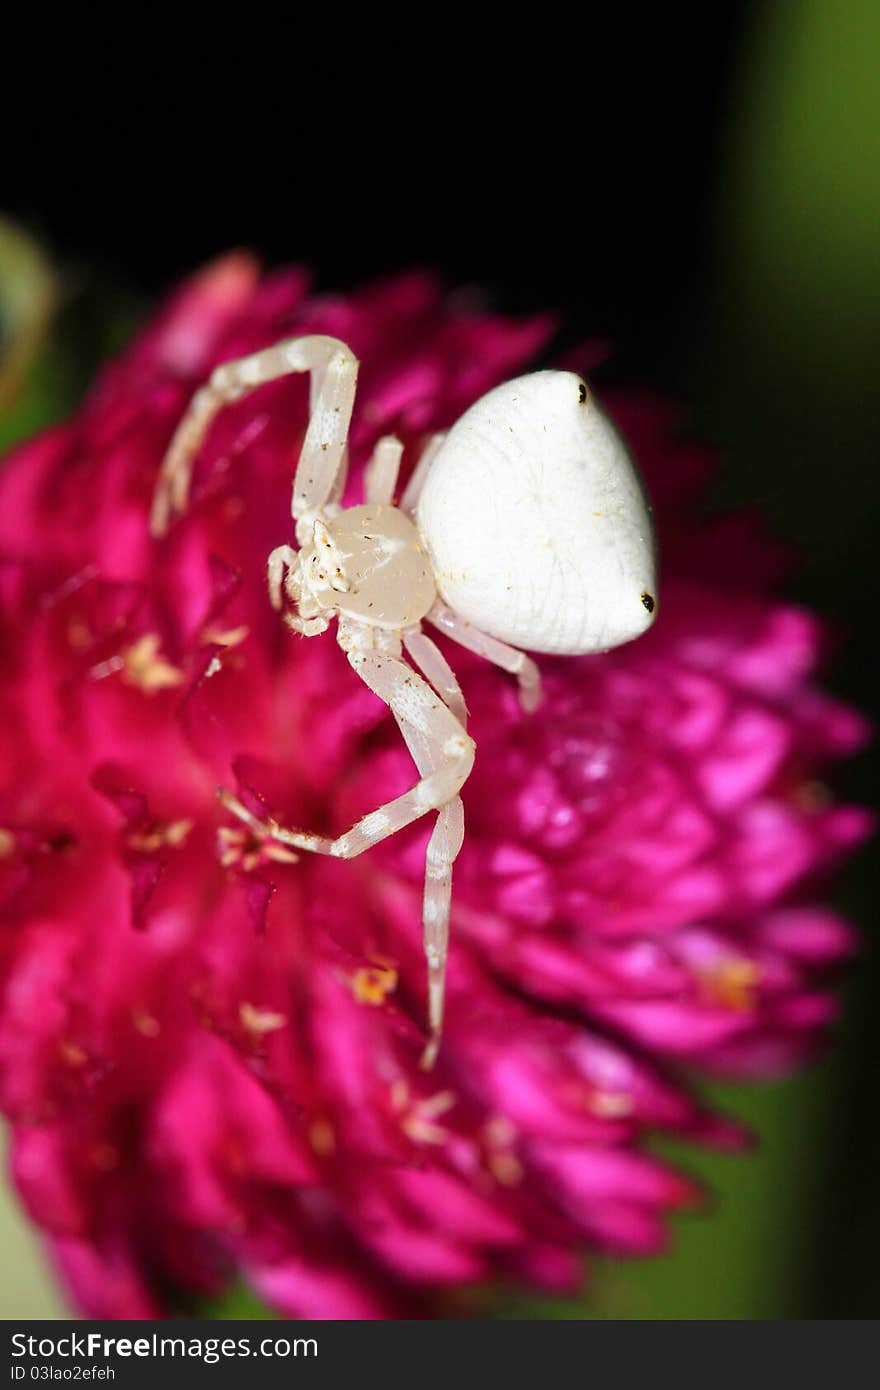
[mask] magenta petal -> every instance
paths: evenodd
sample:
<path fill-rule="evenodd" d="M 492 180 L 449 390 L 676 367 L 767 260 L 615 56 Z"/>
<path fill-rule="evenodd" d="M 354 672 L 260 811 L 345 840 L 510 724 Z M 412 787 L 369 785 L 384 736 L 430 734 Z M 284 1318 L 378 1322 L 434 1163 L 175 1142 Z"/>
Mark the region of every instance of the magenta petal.
<path fill-rule="evenodd" d="M 162 1305 L 137 1267 L 133 1250 L 98 1248 L 86 1241 L 59 1239 L 50 1244 L 62 1278 L 85 1318 L 151 1320 L 161 1316 Z"/>
<path fill-rule="evenodd" d="M 84 1195 L 78 1191 L 64 1151 L 64 1136 L 57 1127 L 21 1127 L 16 1131 L 11 1160 L 11 1168 L 13 1179 L 33 1220 L 56 1235 L 80 1235 L 86 1231 L 88 1219 Z"/>
<path fill-rule="evenodd" d="M 516 1243 L 521 1238 L 521 1230 L 513 1220 L 491 1202 L 475 1193 L 463 1182 L 443 1173 L 427 1173 L 412 1169 L 404 1169 L 397 1175 L 396 1184 L 399 1195 L 410 1205 L 430 1220 L 435 1212 L 443 1211 L 443 1230 L 448 1237 L 468 1241 L 478 1245 L 508 1245 Z"/>
<path fill-rule="evenodd" d="M 302 1258 L 288 1257 L 276 1265 L 248 1265 L 247 1278 L 255 1292 L 282 1316 L 307 1320 L 312 1319 L 372 1320 L 387 1317 L 390 1311 L 389 1306 L 378 1298 L 354 1276 L 342 1268 L 329 1268 Z"/>

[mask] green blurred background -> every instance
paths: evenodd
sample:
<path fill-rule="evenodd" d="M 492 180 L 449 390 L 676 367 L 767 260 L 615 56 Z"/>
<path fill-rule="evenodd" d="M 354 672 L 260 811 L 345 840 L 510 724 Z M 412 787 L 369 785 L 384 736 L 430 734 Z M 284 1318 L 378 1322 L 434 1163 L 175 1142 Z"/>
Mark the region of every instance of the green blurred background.
<path fill-rule="evenodd" d="M 219 193 L 195 211 L 175 185 L 155 190 L 154 221 L 123 243 L 114 192 L 89 220 L 46 189 L 60 186 L 51 165 L 31 184 L 15 184 L 9 212 L 44 246 L 45 261 L 9 227 L 0 228 L 4 369 L 0 385 L 0 446 L 65 412 L 79 397 L 97 361 L 126 337 L 158 286 L 227 245 L 246 240 L 274 257 L 315 261 L 328 288 L 405 260 L 435 262 L 454 279 L 480 282 L 504 308 L 563 307 L 575 338 L 597 327 L 618 339 L 624 372 L 669 390 L 690 406 L 692 427 L 720 450 L 718 501 L 758 503 L 774 531 L 799 546 L 800 567 L 790 592 L 829 619 L 842 638 L 827 684 L 871 714 L 878 710 L 877 551 L 880 328 L 880 9 L 875 0 L 800 0 L 728 7 L 712 31 L 681 19 L 682 51 L 672 12 L 665 30 L 671 56 L 645 54 L 634 70 L 647 84 L 631 131 L 615 119 L 588 139 L 608 141 L 624 167 L 609 203 L 591 255 L 575 254 L 570 232 L 554 230 L 532 244 L 546 269 L 523 268 L 519 245 L 490 254 L 478 235 L 445 251 L 406 229 L 360 257 L 344 253 L 325 224 L 272 223 L 273 209 L 241 172 L 224 186 L 231 207 L 223 220 Z M 805 1076 L 752 1088 L 704 1087 L 717 1104 L 753 1125 L 762 1142 L 754 1155 L 727 1158 L 671 1149 L 715 1194 L 705 1215 L 679 1218 L 669 1255 L 643 1263 L 597 1263 L 585 1299 L 562 1303 L 503 1300 L 504 1316 L 696 1318 L 866 1318 L 880 1315 L 880 1146 L 878 982 L 874 857 L 869 849 L 842 876 L 836 898 L 865 932 L 865 949 L 848 982 L 845 1017 L 832 1056 Z M 27 1228 L 7 1194 L 0 1210 L 0 1316 L 63 1316 L 63 1306 Z M 835 778 L 840 796 L 872 802 L 877 760 L 871 752 Z M 654 146 L 630 167 L 625 162 L 649 141 L 668 141 L 666 170 L 657 171 Z M 135 148 L 128 179 L 155 177 Z M 634 228 L 642 172 L 652 201 Z M 227 1315 L 254 1311 L 244 1294 L 226 1306 Z M 241 206 L 252 189 L 253 228 Z M 103 132 L 92 159 L 107 158 Z"/>

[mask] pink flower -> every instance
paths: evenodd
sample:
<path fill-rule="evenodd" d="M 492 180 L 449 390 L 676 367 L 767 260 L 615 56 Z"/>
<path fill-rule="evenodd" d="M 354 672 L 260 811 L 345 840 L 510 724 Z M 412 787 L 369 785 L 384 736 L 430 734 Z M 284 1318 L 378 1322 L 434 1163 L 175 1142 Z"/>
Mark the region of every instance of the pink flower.
<path fill-rule="evenodd" d="M 644 1151 L 645 1137 L 663 1130 L 721 1146 L 742 1142 L 737 1126 L 702 1109 L 678 1075 L 678 1064 L 748 1077 L 789 1068 L 814 1053 L 835 1013 L 828 974 L 852 950 L 852 930 L 821 902 L 821 877 L 867 833 L 866 813 L 834 804 L 819 783 L 825 765 L 861 745 L 865 725 L 810 684 L 822 638 L 812 618 L 765 595 L 778 561 L 750 519 L 694 520 L 710 459 L 676 440 L 673 412 L 649 397 L 611 394 L 606 401 L 644 469 L 657 506 L 663 567 L 661 616 L 646 638 L 603 657 L 542 661 L 547 697 L 535 716 L 522 715 L 511 681 L 477 659 L 450 652 L 471 708 L 478 762 L 465 790 L 468 836 L 456 868 L 446 1036 L 435 1072 L 418 1071 L 425 1003 L 419 904 L 426 824 L 345 863 L 258 843 L 217 804 L 217 785 L 235 786 L 287 822 L 334 833 L 412 781 L 410 760 L 390 718 L 352 674 L 332 638 L 295 639 L 268 605 L 263 574 L 268 550 L 290 538 L 289 486 L 308 407 L 305 381 L 291 377 L 250 397 L 220 416 L 199 457 L 192 511 L 162 543 L 150 539 L 146 518 L 160 460 L 182 412 L 212 366 L 292 334 L 319 331 L 347 340 L 362 361 L 349 495 L 359 497 L 359 469 L 380 433 L 399 432 L 411 460 L 424 433 L 444 427 L 490 385 L 528 368 L 549 338 L 548 320 L 513 321 L 448 301 L 430 276 L 410 275 L 343 298 L 311 297 L 298 270 L 261 276 L 247 256 L 233 255 L 184 285 L 123 356 L 106 368 L 76 418 L 16 450 L 0 480 L 0 580 L 5 624 L 1 692 L 5 779 L 0 805 L 0 1063 L 17 1186 L 81 1310 L 94 1317 L 153 1317 L 168 1310 L 163 1289 L 208 1293 L 239 1276 L 283 1314 L 362 1318 L 428 1308 L 435 1289 L 503 1275 L 550 1289 L 577 1286 L 582 1247 L 640 1255 L 663 1246 L 667 1210 L 699 1198 L 689 1181 Z"/>

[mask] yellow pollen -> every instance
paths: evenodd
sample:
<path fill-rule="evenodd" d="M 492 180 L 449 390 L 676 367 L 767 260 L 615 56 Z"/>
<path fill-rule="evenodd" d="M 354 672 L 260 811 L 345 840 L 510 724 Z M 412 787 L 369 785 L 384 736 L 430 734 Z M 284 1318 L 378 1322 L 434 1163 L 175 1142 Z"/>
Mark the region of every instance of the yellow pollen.
<path fill-rule="evenodd" d="M 185 819 L 169 823 L 165 829 L 165 839 L 167 843 L 175 847 L 183 843 L 192 827 L 192 821 Z"/>
<path fill-rule="evenodd" d="M 241 829 L 225 826 L 220 826 L 217 832 L 217 847 L 221 866 L 230 867 L 241 857 L 243 847 L 247 834 Z"/>
<path fill-rule="evenodd" d="M 128 837 L 128 843 L 129 847 L 139 852 L 148 853 L 154 852 L 160 848 L 163 842 L 163 838 L 160 829 L 155 829 L 151 831 L 140 831 L 132 832 Z"/>
<path fill-rule="evenodd" d="M 308 1131 L 308 1139 L 313 1150 L 321 1157 L 330 1156 L 335 1150 L 336 1144 L 335 1131 L 331 1122 L 325 1118 L 319 1117 L 312 1122 Z"/>
<path fill-rule="evenodd" d="M 67 628 L 67 634 L 69 645 L 75 650 L 85 650 L 93 640 L 92 632 L 85 620 L 80 617 L 72 617 L 69 622 Z"/>
<path fill-rule="evenodd" d="M 84 1065 L 88 1059 L 86 1051 L 80 1045 L 70 1041 L 62 1041 L 59 1045 L 59 1052 L 62 1059 L 68 1066 L 75 1067 L 80 1067 Z"/>
<path fill-rule="evenodd" d="M 262 1010 L 245 1001 L 240 1005 L 239 1014 L 242 1025 L 248 1033 L 259 1036 L 275 1031 L 287 1025 L 287 1019 L 284 1015 L 268 1010 Z"/>
<path fill-rule="evenodd" d="M 624 1118 L 632 1114 L 634 1109 L 634 1102 L 631 1096 L 622 1092 L 609 1092 L 596 1090 L 589 1093 L 586 1107 L 591 1113 L 599 1118 L 608 1119 Z"/>
<path fill-rule="evenodd" d="M 448 1089 L 436 1093 L 432 1096 L 418 1103 L 416 1108 L 422 1117 L 433 1119 L 449 1111 L 456 1104 L 456 1096 L 454 1092 Z"/>
<path fill-rule="evenodd" d="M 524 1174 L 523 1165 L 514 1153 L 507 1151 L 497 1151 L 490 1154 L 487 1161 L 490 1171 L 500 1185 L 512 1188 L 521 1182 Z"/>
<path fill-rule="evenodd" d="M 396 1082 L 392 1088 L 392 1105 L 398 1112 L 402 1112 L 401 1129 L 413 1143 L 442 1145 L 448 1137 L 448 1131 L 434 1122 L 456 1104 L 456 1094 L 448 1089 L 411 1103 L 409 1090 L 405 1082 Z"/>
<path fill-rule="evenodd" d="M 262 852 L 266 858 L 279 863 L 293 863 L 298 862 L 300 856 L 289 847 L 273 841 L 266 841 L 262 848 Z"/>
<path fill-rule="evenodd" d="M 491 1118 L 485 1125 L 483 1131 L 487 1144 L 494 1148 L 508 1145 L 515 1141 L 517 1134 L 515 1126 L 508 1118 L 502 1115 L 498 1115 Z"/>
<path fill-rule="evenodd" d="M 487 1171 L 500 1185 L 510 1187 L 517 1185 L 522 1179 L 524 1172 L 523 1166 L 511 1147 L 519 1136 L 516 1127 L 505 1115 L 494 1115 L 483 1127 L 482 1136 L 485 1147 L 485 1163 Z"/>
<path fill-rule="evenodd" d="M 401 1126 L 402 1130 L 414 1143 L 439 1145 L 445 1143 L 449 1133 L 442 1127 L 431 1123 L 414 1111 L 404 1117 Z"/>
<path fill-rule="evenodd" d="M 376 1006 L 382 1005 L 388 995 L 395 990 L 398 980 L 397 970 L 390 966 L 372 966 L 361 968 L 355 972 L 351 982 L 353 994 L 358 1002 Z"/>
<path fill-rule="evenodd" d="M 15 836 L 7 829 L 0 827 L 0 859 L 10 858 L 15 851 L 16 843 Z"/>
<path fill-rule="evenodd" d="M 709 1002 L 734 1011 L 747 1011 L 754 1008 L 756 988 L 760 979 L 760 968 L 753 962 L 739 957 L 728 957 L 718 963 L 714 969 L 698 973 Z"/>
<path fill-rule="evenodd" d="M 131 1015 L 131 1020 L 134 1027 L 139 1033 L 146 1037 L 151 1038 L 157 1037 L 162 1030 L 158 1020 L 144 1009 L 133 1009 Z"/>
<path fill-rule="evenodd" d="M 390 1091 L 390 1103 L 393 1110 L 397 1113 L 402 1112 L 408 1105 L 410 1092 L 408 1084 L 402 1078 L 398 1078 L 392 1084 Z"/>
<path fill-rule="evenodd" d="M 217 832 L 217 844 L 219 860 L 223 867 L 232 867 L 238 865 L 247 872 L 257 868 L 264 858 L 282 864 L 298 862 L 300 856 L 290 848 L 270 839 L 257 839 L 250 830 L 238 827 L 220 826 Z"/>
<path fill-rule="evenodd" d="M 159 655 L 160 637 L 155 633 L 147 633 L 122 653 L 122 677 L 125 682 L 138 688 L 149 695 L 162 689 L 179 685 L 184 679 L 183 672 Z"/>
<path fill-rule="evenodd" d="M 132 832 L 128 837 L 129 847 L 137 851 L 148 853 L 155 852 L 163 846 L 179 847 L 184 841 L 192 828 L 193 821 L 183 819 L 178 821 L 156 826 L 149 830 Z"/>
<path fill-rule="evenodd" d="M 217 645 L 225 647 L 234 647 L 244 641 L 249 634 L 249 629 L 245 624 L 234 628 L 224 630 L 213 628 L 204 629 L 201 639 L 204 645 Z"/>

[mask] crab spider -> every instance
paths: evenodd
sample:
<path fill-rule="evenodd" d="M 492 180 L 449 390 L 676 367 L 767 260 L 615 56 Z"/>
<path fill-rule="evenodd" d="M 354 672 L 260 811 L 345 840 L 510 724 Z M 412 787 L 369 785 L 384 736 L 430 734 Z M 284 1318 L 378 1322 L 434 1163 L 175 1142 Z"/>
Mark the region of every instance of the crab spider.
<path fill-rule="evenodd" d="M 194 458 L 217 411 L 253 389 L 291 373 L 310 373 L 310 417 L 293 483 L 292 510 L 297 547 L 282 545 L 269 554 L 267 572 L 270 601 L 293 631 L 314 637 L 337 619 L 337 639 L 357 675 L 391 708 L 420 776 L 410 790 L 372 811 L 334 839 L 257 818 L 227 791 L 219 793 L 225 807 L 258 835 L 300 849 L 350 859 L 431 811 L 437 816 L 427 847 L 423 911 L 424 945 L 428 969 L 428 1037 L 421 1065 L 432 1067 L 441 1040 L 453 865 L 463 843 L 464 821 L 460 791 L 472 768 L 476 747 L 468 732 L 465 702 L 456 675 L 422 626 L 426 622 L 516 677 L 523 709 L 534 712 L 540 701 L 539 669 L 521 649 L 572 655 L 601 651 L 638 637 L 652 622 L 656 609 L 652 526 L 636 471 L 620 439 L 578 376 L 564 371 L 541 371 L 506 383 L 479 399 L 446 434 L 431 437 L 397 505 L 394 501 L 403 445 L 391 435 L 380 439 L 366 468 L 364 504 L 341 506 L 358 363 L 346 344 L 327 336 L 304 336 L 219 366 L 191 402 L 163 461 L 152 505 L 151 529 L 158 538 L 187 506 Z"/>

